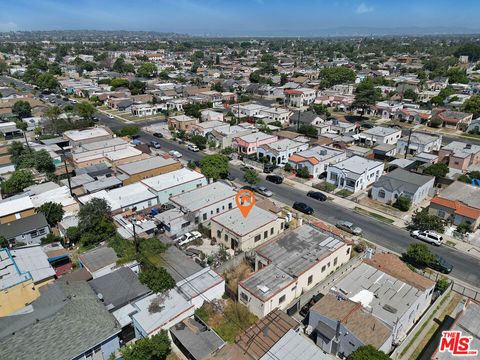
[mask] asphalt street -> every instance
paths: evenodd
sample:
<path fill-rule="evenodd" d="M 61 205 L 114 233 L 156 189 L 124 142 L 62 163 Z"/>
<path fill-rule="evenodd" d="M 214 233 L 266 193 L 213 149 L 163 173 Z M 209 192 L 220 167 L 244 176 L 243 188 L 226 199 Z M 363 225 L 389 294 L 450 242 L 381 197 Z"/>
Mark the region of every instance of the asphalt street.
<path fill-rule="evenodd" d="M 302 201 L 313 207 L 317 218 L 333 224 L 340 220 L 349 221 L 362 228 L 365 239 L 396 253 L 405 252 L 409 244 L 420 241 L 412 238 L 407 231 L 355 212 L 350 209 L 345 208 L 329 201 L 320 202 L 306 196 L 304 192 L 286 184 L 274 184 L 263 180 L 258 184 L 265 186 L 274 193 L 273 199 L 291 205 L 296 201 Z M 454 267 L 451 276 L 476 287 L 480 287 L 480 260 L 474 257 L 446 246 L 437 247 L 429 245 L 434 253 L 440 255 Z M 186 146 L 170 140 L 156 138 L 147 132 L 140 132 L 141 140 L 146 143 L 154 140 L 159 142 L 163 150 L 178 150 L 186 161 L 199 161 L 205 154 L 201 152 L 194 152 L 187 150 Z M 112 119 L 105 115 L 100 114 L 99 118 L 101 122 L 113 128 L 118 128 L 125 125 L 117 119 Z M 237 182 L 243 183 L 243 171 L 238 167 L 230 165 L 230 174 L 234 176 Z"/>

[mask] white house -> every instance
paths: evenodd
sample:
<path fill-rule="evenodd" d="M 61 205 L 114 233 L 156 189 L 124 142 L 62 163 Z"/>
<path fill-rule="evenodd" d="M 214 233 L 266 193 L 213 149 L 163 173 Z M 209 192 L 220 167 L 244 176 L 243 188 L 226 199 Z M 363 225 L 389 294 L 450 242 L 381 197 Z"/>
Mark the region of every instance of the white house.
<path fill-rule="evenodd" d="M 333 165 L 329 165 L 327 169 L 327 177 L 326 181 L 338 187 L 355 193 L 356 192 L 364 189 L 378 180 L 383 173 L 384 169 L 384 163 L 379 161 L 369 160 L 358 156 L 354 156 L 343 161 Z"/>
<path fill-rule="evenodd" d="M 411 136 L 405 136 L 399 139 L 397 143 L 397 154 L 405 154 L 408 150 L 408 154 L 413 155 L 424 153 L 430 153 L 434 151 L 439 151 L 442 145 L 442 135 L 438 135 L 416 132 L 412 132 Z"/>
<path fill-rule="evenodd" d="M 386 127 L 382 127 L 378 126 L 358 134 L 358 136 L 360 143 L 364 143 L 372 146 L 380 144 L 396 144 L 399 139 L 400 139 L 401 135 L 401 129 L 398 129 Z"/>
<path fill-rule="evenodd" d="M 218 121 L 223 122 L 224 119 L 223 114 L 222 112 L 219 112 L 208 109 L 205 109 L 201 111 L 201 120 L 202 122 L 211 121 Z"/>
<path fill-rule="evenodd" d="M 295 153 L 307 150 L 309 145 L 307 143 L 299 142 L 288 139 L 283 139 L 274 142 L 257 147 L 257 156 L 261 159 L 266 157 L 268 161 L 278 165 L 287 163 L 289 158 Z"/>
<path fill-rule="evenodd" d="M 297 107 L 308 106 L 314 102 L 316 98 L 317 93 L 315 89 L 305 88 L 298 88 L 296 89 L 287 89 L 284 91 L 286 98 L 286 102 L 288 106 Z"/>
<path fill-rule="evenodd" d="M 288 125 L 289 121 L 290 118 L 293 113 L 288 109 L 280 107 L 276 107 L 272 108 L 268 108 L 261 110 L 259 114 L 265 116 L 264 120 L 267 124 L 271 122 L 279 122 L 283 125 Z"/>
<path fill-rule="evenodd" d="M 316 146 L 312 148 L 304 151 L 298 152 L 289 157 L 288 162 L 292 167 L 293 169 L 298 170 L 303 167 L 307 168 L 311 176 L 315 178 L 326 171 L 329 164 L 335 164 L 346 159 L 347 157 L 345 151 L 325 146 Z"/>
<path fill-rule="evenodd" d="M 252 103 L 248 103 L 250 104 L 241 104 L 235 105 L 231 107 L 231 110 L 234 115 L 238 117 L 254 117 L 258 115 L 264 110 L 268 110 L 269 108 L 263 105 Z"/>
<path fill-rule="evenodd" d="M 282 310 L 293 307 L 298 307 L 298 298 L 304 293 L 314 287 L 331 273 L 347 262 L 350 257 L 351 246 L 341 240 L 333 234 L 310 225 L 304 225 L 294 230 L 283 234 L 276 240 L 270 241 L 256 249 L 255 260 L 255 273 L 239 283 L 238 288 L 239 302 L 247 306 L 251 312 L 261 318 L 277 308 Z"/>
<path fill-rule="evenodd" d="M 192 133 L 200 135 L 205 137 L 209 133 L 213 131 L 214 130 L 220 131 L 224 131 L 230 128 L 230 125 L 231 124 L 216 120 L 210 120 L 212 121 L 207 121 L 196 124 L 192 126 Z"/>

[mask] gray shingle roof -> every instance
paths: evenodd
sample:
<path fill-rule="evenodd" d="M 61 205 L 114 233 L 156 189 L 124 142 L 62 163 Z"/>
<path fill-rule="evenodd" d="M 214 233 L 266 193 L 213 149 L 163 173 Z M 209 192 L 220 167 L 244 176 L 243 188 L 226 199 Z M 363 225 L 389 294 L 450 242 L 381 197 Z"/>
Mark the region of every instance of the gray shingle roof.
<path fill-rule="evenodd" d="M 34 311 L 26 314 L 4 317 L 0 318 L 0 351 L 2 360 L 32 359 L 41 360 L 69 360 L 79 355 L 121 331 L 114 318 L 97 298 L 86 282 L 67 283 L 61 280 L 54 284 L 47 286 L 40 297 L 32 303 Z"/>
<path fill-rule="evenodd" d="M 96 271 L 117 261 L 117 257 L 115 252 L 112 248 L 108 247 L 99 247 L 94 249 L 80 255 L 79 258 L 83 265 L 91 272 Z"/>
<path fill-rule="evenodd" d="M 396 190 L 411 193 L 409 194 L 414 194 L 419 188 L 433 179 L 433 177 L 414 173 L 405 170 L 401 168 L 397 168 L 397 169 L 388 174 L 382 176 L 375 182 L 374 187 L 377 188 L 382 188 L 389 191 L 394 191 Z"/>
<path fill-rule="evenodd" d="M 43 213 L 39 213 L 34 215 L 9 222 L 10 223 L 0 224 L 0 232 L 6 239 L 10 239 L 22 234 L 35 230 L 47 227 L 48 224 Z"/>

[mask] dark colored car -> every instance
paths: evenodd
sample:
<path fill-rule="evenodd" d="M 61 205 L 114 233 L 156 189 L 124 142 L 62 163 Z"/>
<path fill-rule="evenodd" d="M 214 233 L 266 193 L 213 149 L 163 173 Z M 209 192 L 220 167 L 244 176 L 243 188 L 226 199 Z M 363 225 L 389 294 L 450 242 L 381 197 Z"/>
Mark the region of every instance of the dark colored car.
<path fill-rule="evenodd" d="M 295 202 L 293 205 L 293 209 L 299 211 L 308 215 L 312 215 L 314 213 L 314 209 L 306 204 L 301 202 Z"/>
<path fill-rule="evenodd" d="M 244 190 L 249 190 L 249 191 L 253 192 L 256 190 L 252 187 L 247 185 L 243 186 L 240 188 Z"/>
<path fill-rule="evenodd" d="M 442 257 L 437 255 L 435 260 L 431 263 L 430 262 L 429 267 L 435 270 L 443 273 L 448 274 L 453 270 L 453 266 L 449 263 Z"/>
<path fill-rule="evenodd" d="M 266 180 L 276 184 L 282 184 L 284 178 L 278 175 L 268 175 L 267 177 L 266 175 Z"/>
<path fill-rule="evenodd" d="M 306 317 L 308 314 L 311 307 L 320 300 L 323 296 L 323 294 L 320 294 L 320 293 L 313 296 L 312 297 L 301 309 L 299 313 L 302 317 Z"/>
<path fill-rule="evenodd" d="M 264 173 L 270 173 L 274 170 L 276 166 L 272 164 L 268 163 L 266 164 L 264 164 L 264 170 L 263 168 Z"/>
<path fill-rule="evenodd" d="M 324 194 L 318 191 L 309 191 L 306 195 L 314 199 L 321 201 L 325 201 L 327 200 L 327 196 Z"/>
<path fill-rule="evenodd" d="M 152 136 L 159 138 L 163 138 L 163 134 L 157 132 L 152 134 L 154 135 Z"/>
<path fill-rule="evenodd" d="M 364 123 L 360 126 L 366 129 L 371 129 L 375 127 L 375 125 L 368 123 Z"/>
<path fill-rule="evenodd" d="M 131 139 L 134 140 L 139 139 L 141 136 L 139 134 L 135 134 L 131 136 Z"/>

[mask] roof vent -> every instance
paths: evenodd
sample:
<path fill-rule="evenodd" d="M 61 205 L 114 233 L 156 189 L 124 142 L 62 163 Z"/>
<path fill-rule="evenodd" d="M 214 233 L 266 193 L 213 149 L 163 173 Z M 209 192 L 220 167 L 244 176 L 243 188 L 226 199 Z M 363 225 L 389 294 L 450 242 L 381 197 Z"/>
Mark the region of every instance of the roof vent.
<path fill-rule="evenodd" d="M 397 313 L 397 309 L 387 304 L 386 303 L 383 307 L 383 309 L 389 312 L 394 314 Z"/>
<path fill-rule="evenodd" d="M 269 288 L 267 286 L 263 285 L 258 285 L 260 286 L 256 287 L 264 293 L 265 293 L 269 291 Z"/>

